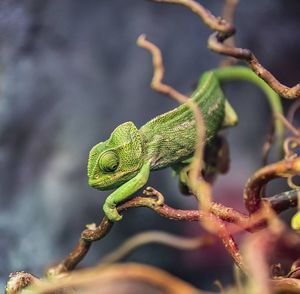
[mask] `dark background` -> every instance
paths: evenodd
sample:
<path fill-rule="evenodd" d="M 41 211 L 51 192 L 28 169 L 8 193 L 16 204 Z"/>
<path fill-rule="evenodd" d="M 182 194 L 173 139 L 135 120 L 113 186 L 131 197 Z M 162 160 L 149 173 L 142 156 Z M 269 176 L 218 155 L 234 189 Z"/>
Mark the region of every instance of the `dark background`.
<path fill-rule="evenodd" d="M 190 93 L 201 72 L 217 66 L 223 57 L 207 50 L 207 38 L 210 32 L 194 14 L 183 7 L 159 4 L 136 0 L 51 0 L 0 0 L 0 58 L 1 65 L 0 92 L 0 236 L 0 279 L 3 287 L 10 271 L 23 270 L 40 275 L 45 266 L 66 256 L 73 247 L 86 223 L 98 222 L 103 215 L 101 207 L 107 193 L 94 190 L 87 185 L 86 166 L 89 149 L 100 140 L 106 139 L 115 127 L 122 122 L 131 120 L 140 126 L 153 117 L 174 107 L 176 103 L 165 97 L 154 93 L 150 88 L 152 73 L 151 59 L 146 51 L 137 47 L 135 41 L 142 32 L 162 49 L 166 68 L 166 81 L 182 92 Z M 237 11 L 236 25 L 237 29 L 236 41 L 239 46 L 251 49 L 262 63 L 284 83 L 292 85 L 299 81 L 300 71 L 300 17 L 300 3 L 296 0 L 263 0 L 259 1 L 241 1 Z M 214 191 L 216 200 L 244 211 L 241 192 L 249 175 L 261 165 L 261 148 L 270 124 L 270 113 L 268 105 L 261 92 L 253 86 L 243 82 L 230 84 L 226 89 L 226 94 L 240 116 L 239 127 L 227 131 L 231 149 L 232 166 L 229 174 L 218 178 Z M 232 280 L 231 261 L 220 243 L 211 248 L 187 253 L 155 245 L 148 245 L 136 251 L 129 259 L 159 266 L 202 288 L 213 288 L 212 282 L 217 278 L 224 284 Z M 106 238 L 93 245 L 82 265 L 93 265 L 122 241 L 140 231 L 157 229 L 189 236 L 199 234 L 198 224 L 180 223 L 163 219 L 147 209 L 136 209 L 127 213 Z M 177 179 L 171 178 L 171 170 L 152 173 L 149 183 L 163 192 L 169 204 L 182 208 L 197 207 L 194 200 L 180 195 L 177 188 Z M 200 1 L 216 15 L 221 15 L 223 0 Z M 279 184 L 269 188 L 269 193 L 280 191 Z"/>

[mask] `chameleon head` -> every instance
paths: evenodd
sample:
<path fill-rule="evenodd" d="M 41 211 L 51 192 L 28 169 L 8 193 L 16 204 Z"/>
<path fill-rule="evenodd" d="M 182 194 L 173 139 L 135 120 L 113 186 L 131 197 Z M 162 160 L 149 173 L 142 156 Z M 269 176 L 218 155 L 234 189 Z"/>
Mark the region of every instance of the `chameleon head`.
<path fill-rule="evenodd" d="M 99 143 L 92 148 L 89 154 L 88 165 L 88 175 L 89 185 L 100 190 L 104 190 L 115 189 L 135 176 L 143 165 L 143 145 L 141 136 L 135 125 L 131 122 L 126 122 L 116 128 L 107 141 Z"/>

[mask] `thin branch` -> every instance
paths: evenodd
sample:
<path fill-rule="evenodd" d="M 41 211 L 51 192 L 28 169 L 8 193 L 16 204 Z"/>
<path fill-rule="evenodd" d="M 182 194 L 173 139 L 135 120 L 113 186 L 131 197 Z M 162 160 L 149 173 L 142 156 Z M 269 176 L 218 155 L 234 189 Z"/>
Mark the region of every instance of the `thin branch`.
<path fill-rule="evenodd" d="M 300 106 L 300 100 L 296 100 L 298 101 L 295 101 L 289 109 L 287 116 L 287 120 L 291 123 L 289 124 L 293 124 L 293 121 L 295 117 L 295 114 L 298 110 L 299 112 Z"/>
<path fill-rule="evenodd" d="M 100 289 L 104 285 L 113 285 L 116 281 L 125 280 L 130 282 L 139 281 L 159 289 L 164 293 L 180 294 L 184 293 L 189 294 L 212 294 L 211 292 L 201 291 L 182 280 L 160 269 L 150 266 L 141 264 L 129 263 L 124 264 L 117 264 L 106 266 L 99 265 L 92 268 L 81 269 L 69 274 L 67 278 L 49 281 L 45 281 L 36 287 L 32 287 L 29 289 L 35 293 L 58 293 L 55 291 L 67 291 L 71 288 L 79 287 L 85 293 L 95 293 L 96 289 Z"/>
<path fill-rule="evenodd" d="M 190 165 L 189 178 L 189 187 L 195 196 L 196 196 L 199 203 L 199 209 L 205 212 L 209 212 L 209 207 L 212 201 L 211 186 L 203 179 L 201 174 L 205 140 L 205 132 L 206 130 L 201 111 L 197 104 L 191 99 L 175 90 L 170 86 L 163 83 L 162 81 L 164 77 L 164 70 L 163 61 L 160 49 L 152 43 L 146 40 L 145 35 L 141 35 L 137 41 L 138 46 L 148 50 L 152 54 L 153 66 L 154 71 L 151 85 L 154 90 L 169 96 L 181 103 L 185 103 L 193 112 L 196 124 L 196 141 L 194 154 L 192 162 Z M 206 222 L 206 218 L 203 218 L 202 225 L 209 231 L 213 233 L 215 227 L 210 223 Z M 197 5 L 193 8 L 197 9 Z M 198 13 L 202 13 L 201 9 Z"/>
<path fill-rule="evenodd" d="M 126 257 L 133 251 L 137 248 L 143 245 L 151 243 L 156 243 L 182 250 L 194 250 L 201 247 L 213 244 L 214 240 L 212 236 L 198 237 L 184 237 L 178 236 L 164 232 L 160 231 L 146 231 L 148 232 L 143 232 L 132 237 L 127 240 L 116 249 L 107 255 L 102 258 L 101 264 L 109 264 L 117 262 Z"/>
<path fill-rule="evenodd" d="M 297 137 L 300 137 L 300 131 L 291 124 L 284 116 L 279 113 L 275 113 L 275 118 L 281 120 L 285 127 L 290 131 Z"/>
<path fill-rule="evenodd" d="M 227 34 L 233 35 L 235 32 L 235 28 L 229 23 L 223 19 L 219 17 L 215 17 L 212 13 L 197 2 L 192 0 L 152 0 L 153 2 L 162 3 L 177 4 L 182 5 L 194 12 L 195 14 L 199 16 L 202 20 L 210 29 Z"/>
<path fill-rule="evenodd" d="M 266 69 L 261 65 L 253 53 L 248 49 L 229 46 L 223 43 L 225 40 L 232 36 L 235 32 L 235 28 L 225 20 L 214 16 L 211 12 L 195 1 L 191 0 L 152 0 L 155 2 L 178 4 L 185 6 L 199 16 L 208 27 L 215 31 L 208 39 L 208 48 L 215 52 L 242 60 L 246 61 L 255 73 L 260 77 L 275 91 L 281 96 L 291 100 L 300 96 L 300 82 L 291 88 L 282 84 Z"/>
<path fill-rule="evenodd" d="M 232 24 L 233 25 L 236 12 L 237 7 L 239 3 L 239 0 L 226 0 L 224 1 L 223 12 L 223 17 L 227 22 Z"/>
<path fill-rule="evenodd" d="M 253 236 L 252 235 L 244 242 L 243 251 L 248 268 L 249 274 L 250 288 L 252 293 L 258 293 L 271 294 L 269 272 L 267 261 L 267 251 L 271 241 L 274 241 L 274 237 L 273 237 L 268 230 L 267 233 L 263 232 L 258 233 Z"/>
<path fill-rule="evenodd" d="M 232 24 L 233 25 L 234 25 L 234 21 L 237 8 L 238 4 L 239 4 L 239 0 L 226 0 L 224 1 L 223 12 L 223 17 L 227 22 Z M 222 67 L 229 66 L 233 65 L 237 63 L 237 59 L 230 57 L 227 56 L 221 61 L 220 66 Z M 234 35 L 233 35 L 225 41 L 227 45 L 232 46 L 230 47 L 235 47 L 235 40 Z"/>
<path fill-rule="evenodd" d="M 281 83 L 266 69 L 261 65 L 253 53 L 248 49 L 233 47 L 228 46 L 223 43 L 226 38 L 220 36 L 219 33 L 213 33 L 208 40 L 208 48 L 215 52 L 242 60 L 246 61 L 253 71 L 261 78 L 276 92 L 281 96 L 285 98 L 290 99 L 298 98 L 300 95 L 300 83 L 296 84 L 295 86 L 291 87 L 286 86 Z"/>
<path fill-rule="evenodd" d="M 168 215 L 167 211 L 170 211 L 172 216 L 176 219 L 185 220 L 197 220 L 200 215 L 198 210 L 190 211 L 177 210 L 169 207 L 169 210 L 164 208 L 165 204 L 161 207 L 156 205 L 156 200 L 143 197 L 137 197 L 132 199 L 118 207 L 119 211 L 120 212 L 131 207 L 137 207 L 144 205 L 153 209 L 157 212 L 159 211 L 162 212 L 161 215 L 166 216 Z M 294 234 L 288 233 L 283 233 L 278 236 L 277 240 L 280 244 L 279 248 L 285 248 L 289 249 L 285 252 L 290 252 L 292 256 L 299 256 L 300 241 L 299 237 Z M 287 202 L 284 194 L 280 194 L 275 196 L 268 199 L 269 203 L 274 203 L 274 207 L 276 211 L 280 211 L 287 208 L 287 203 L 289 202 L 292 206 L 296 206 L 297 197 L 290 197 L 289 201 Z M 88 283 L 85 278 L 89 279 L 93 277 L 90 275 L 91 271 L 87 270 L 88 274 L 85 276 L 86 271 L 80 271 L 79 276 L 74 275 L 74 277 L 72 273 L 72 281 L 68 278 L 62 279 L 58 282 L 60 286 L 67 285 L 76 285 L 77 282 L 80 283 L 84 281 Z M 90 238 L 96 241 L 100 236 L 99 231 L 96 230 L 100 227 L 96 229 L 91 231 L 97 232 L 94 238 Z M 72 270 L 80 260 L 73 260 Z M 61 275 L 65 272 L 60 272 L 56 270 L 51 271 Z M 66 267 L 62 266 L 56 266 L 57 269 L 66 269 Z M 79 254 L 70 254 L 68 258 L 72 256 L 82 256 Z M 285 200 L 285 206 L 280 204 L 281 200 Z M 104 269 L 101 266 L 100 267 L 96 267 L 96 271 Z M 108 221 L 105 217 L 102 221 L 102 223 Z M 107 226 L 99 226 L 103 229 L 108 228 Z M 102 237 L 106 235 L 107 231 L 102 233 Z M 93 236 L 91 232 L 87 234 L 89 237 Z M 70 261 L 64 264 L 72 265 Z M 76 280 L 75 284 L 72 284 L 74 281 L 73 277 Z M 226 219 L 229 221 L 235 221 L 232 219 Z M 224 211 L 223 213 L 224 217 L 226 214 Z M 279 232 L 283 231 L 281 228 Z M 83 231 L 82 236 L 85 235 Z M 55 267 L 51 268 L 55 270 Z M 80 280 L 76 279 L 80 277 Z M 16 293 L 15 291 L 10 293 Z M 76 248 L 79 249 L 78 245 Z M 234 244 L 231 246 L 235 246 Z M 64 263 L 62 262 L 60 265 Z M 51 285 L 48 286 L 52 287 Z"/>
<path fill-rule="evenodd" d="M 235 263 L 242 271 L 246 272 L 246 268 L 244 264 L 243 259 L 241 255 L 238 247 L 229 231 L 227 229 L 224 223 L 220 218 L 215 215 L 211 213 L 210 214 L 210 218 L 205 218 L 205 221 L 209 222 L 210 220 L 215 227 L 212 231 L 219 236 L 219 237 L 222 241 L 225 247 L 225 248 L 229 254 L 233 259 Z"/>
<path fill-rule="evenodd" d="M 269 155 L 274 142 L 275 136 L 275 128 L 274 119 L 272 118 L 270 127 L 263 145 L 262 150 L 262 166 L 266 165 L 268 162 Z M 282 138 L 284 136 L 284 132 L 283 131 L 283 135 Z M 279 147 L 282 148 L 282 146 Z M 282 152 L 283 151 L 279 152 L 282 153 Z"/>
<path fill-rule="evenodd" d="M 244 198 L 245 204 L 249 212 L 252 213 L 256 211 L 260 208 L 261 200 L 261 191 L 266 184 L 271 180 L 280 177 L 287 177 L 296 175 L 300 175 L 300 157 L 296 157 L 265 166 L 257 171 L 251 176 L 246 185 L 244 191 Z"/>
<path fill-rule="evenodd" d="M 283 145 L 283 149 L 285 154 L 285 159 L 289 159 L 292 158 L 297 157 L 297 152 L 296 154 L 294 150 L 292 150 L 300 146 L 300 137 L 290 137 L 286 138 Z"/>
<path fill-rule="evenodd" d="M 41 282 L 38 278 L 31 274 L 23 271 L 19 272 L 14 272 L 9 275 L 9 279 L 6 286 L 5 291 L 6 294 L 15 294 L 20 293 L 20 291 L 29 285 L 37 285 L 37 286 L 41 284 Z"/>
<path fill-rule="evenodd" d="M 81 238 L 73 250 L 66 258 L 56 265 L 48 269 L 48 275 L 52 276 L 73 270 L 84 257 L 90 247 L 92 242 L 102 239 L 109 233 L 113 225 L 105 216 L 95 229 L 85 229 L 81 234 Z M 143 196 L 139 196 L 129 200 L 117 207 L 119 214 L 131 208 L 142 207 L 147 207 L 153 210 L 161 216 L 171 220 L 186 221 L 198 221 L 204 217 L 203 212 L 196 210 L 184 210 L 172 208 L 166 204 L 161 205 L 157 205 L 157 199 Z M 246 215 L 235 210 L 233 208 L 227 207 L 219 203 L 212 203 L 210 210 L 211 213 L 217 216 L 222 220 L 236 225 L 241 228 L 251 232 L 251 228 L 260 229 L 267 225 L 263 216 L 259 218 L 254 218 L 255 214 L 250 218 Z M 297 190 L 281 193 L 272 197 L 267 198 L 263 198 L 263 200 L 270 204 L 277 214 L 291 207 L 296 207 L 298 201 L 297 194 Z"/>
<path fill-rule="evenodd" d="M 270 281 L 271 286 L 275 293 L 288 293 L 292 294 L 293 293 L 297 294 L 300 293 L 300 281 L 299 279 L 291 278 L 278 278 Z"/>
<path fill-rule="evenodd" d="M 59 263 L 55 265 L 50 267 L 47 271 L 47 276 L 56 276 L 62 273 L 70 271 L 74 269 L 80 261 L 84 258 L 90 247 L 92 242 L 99 240 L 105 237 L 110 231 L 114 223 L 109 221 L 107 217 L 103 217 L 103 218 L 99 225 L 93 229 L 88 228 L 81 233 L 81 237 L 75 247 L 68 256 Z M 131 207 L 150 207 L 152 208 L 157 206 L 157 199 L 148 197 L 140 197 L 137 199 L 133 199 L 117 207 L 119 213 Z"/>
<path fill-rule="evenodd" d="M 191 169 L 190 174 L 191 183 L 198 183 L 199 173 L 202 169 L 202 163 L 203 153 L 205 138 L 205 126 L 201 112 L 197 104 L 186 96 L 180 93 L 170 86 L 162 82 L 165 73 L 162 56 L 160 49 L 154 44 L 146 39 L 145 35 L 141 35 L 137 41 L 138 46 L 147 50 L 151 53 L 153 62 L 153 68 L 154 72 L 151 84 L 151 87 L 156 91 L 166 95 L 174 99 L 180 103 L 185 103 L 190 107 L 193 112 L 196 123 L 196 134 L 197 140 L 194 155 L 194 159 L 191 165 Z"/>
<path fill-rule="evenodd" d="M 244 243 L 244 254 L 249 270 L 250 277 L 252 278 L 253 292 L 258 293 L 274 293 L 273 291 L 285 293 L 299 293 L 300 285 L 299 283 L 293 283 L 297 280 L 292 278 L 297 277 L 297 269 L 299 269 L 300 241 L 299 235 L 289 231 L 282 223 L 277 223 L 273 229 L 269 228 L 260 233 L 251 235 Z M 269 281 L 268 268 L 272 257 L 280 255 L 285 260 L 296 259 L 292 266 L 289 274 L 284 277 L 276 277 L 270 280 Z"/>

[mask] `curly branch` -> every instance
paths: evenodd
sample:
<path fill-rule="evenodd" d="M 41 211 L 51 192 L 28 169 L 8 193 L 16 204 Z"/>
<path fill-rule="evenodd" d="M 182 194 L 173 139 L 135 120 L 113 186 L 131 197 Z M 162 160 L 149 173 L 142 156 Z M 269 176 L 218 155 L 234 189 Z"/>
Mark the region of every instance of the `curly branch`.
<path fill-rule="evenodd" d="M 233 26 L 234 24 L 234 20 L 237 7 L 239 3 L 239 0 L 226 0 L 224 1 L 223 10 L 223 14 L 222 12 L 223 17 L 227 22 L 232 24 Z M 237 64 L 237 59 L 234 58 L 229 56 L 227 56 L 221 61 L 220 66 L 220 67 L 224 67 L 234 65 L 236 62 Z M 235 47 L 235 40 L 234 36 L 232 36 L 226 40 L 226 44 L 232 47 Z"/>
<path fill-rule="evenodd" d="M 182 237 L 160 231 L 147 231 L 136 235 L 127 240 L 116 249 L 112 252 L 102 258 L 101 264 L 109 264 L 114 263 L 120 260 L 129 255 L 132 251 L 141 246 L 147 244 L 152 243 L 156 243 L 161 244 L 178 249 L 185 250 L 193 250 L 204 246 L 211 245 L 214 240 L 212 236 L 198 237 Z"/>
<path fill-rule="evenodd" d="M 300 174 L 300 156 L 295 158 L 287 159 L 279 162 L 268 165 L 260 169 L 253 174 L 248 181 L 245 187 L 244 192 L 244 198 L 245 204 L 247 208 L 250 213 L 254 213 L 256 211 L 260 208 L 261 200 L 261 192 L 264 186 L 271 180 L 280 177 L 288 177 Z"/>
<path fill-rule="evenodd" d="M 273 229 L 269 228 L 260 233 L 249 236 L 244 243 L 244 255 L 249 271 L 249 275 L 252 281 L 254 287 L 252 292 L 259 293 L 271 293 L 275 292 L 290 293 L 299 293 L 300 283 L 295 283 L 297 277 L 299 277 L 299 268 L 300 240 L 299 235 L 289 231 L 285 226 L 282 224 Z M 279 276 L 273 276 L 273 279 L 269 279 L 269 264 L 273 257 L 278 255 L 287 260 L 295 260 L 292 265 L 289 273 L 284 277 L 282 272 Z"/>
<path fill-rule="evenodd" d="M 103 239 L 109 232 L 114 224 L 104 217 L 98 226 L 93 229 L 86 229 L 81 233 L 81 237 L 74 249 L 67 257 L 58 264 L 48 269 L 47 274 L 51 276 L 54 275 L 56 276 L 60 274 L 74 269 L 80 261 L 84 258 L 90 247 L 92 242 Z M 203 212 L 196 210 L 184 210 L 172 208 L 166 204 L 160 205 L 157 204 L 157 199 L 143 196 L 138 196 L 118 206 L 118 212 L 121 213 L 131 208 L 142 207 L 146 207 L 153 210 L 161 216 L 171 220 L 186 221 L 199 221 L 199 219 L 203 218 Z M 234 224 L 243 229 L 250 231 L 253 227 L 258 228 L 263 228 L 266 224 L 265 220 L 262 216 L 256 219 L 251 219 L 246 215 L 237 211 L 232 208 L 227 207 L 219 203 L 212 203 L 210 210 L 212 214 L 217 216 L 222 220 Z M 292 190 L 267 198 L 261 198 L 265 201 L 274 209 L 277 214 L 291 207 L 296 207 L 298 201 L 297 194 L 297 190 Z M 233 244 L 231 248 L 235 249 L 235 245 L 231 241 L 228 243 Z M 231 253 L 235 253 L 234 249 Z"/>
<path fill-rule="evenodd" d="M 153 62 L 153 69 L 154 71 L 151 86 L 155 91 L 159 92 L 168 96 L 174 99 L 180 103 L 185 103 L 190 107 L 193 112 L 196 123 L 196 134 L 197 140 L 195 148 L 194 159 L 191 165 L 191 169 L 189 177 L 192 185 L 194 186 L 198 186 L 199 171 L 202 170 L 202 162 L 204 146 L 205 138 L 205 126 L 201 112 L 201 111 L 195 102 L 188 97 L 180 93 L 172 87 L 162 82 L 165 73 L 162 56 L 160 49 L 154 44 L 146 39 L 145 35 L 141 35 L 137 41 L 138 46 L 147 50 L 151 53 Z"/>
<path fill-rule="evenodd" d="M 291 278 L 278 278 L 270 281 L 271 286 L 276 293 L 295 293 L 295 294 L 300 292 L 300 281 L 299 279 Z"/>
<path fill-rule="evenodd" d="M 192 11 L 201 18 L 204 23 L 211 29 L 215 31 L 208 39 L 208 48 L 215 52 L 242 60 L 246 61 L 253 71 L 260 77 L 275 91 L 280 95 L 288 99 L 293 99 L 300 96 L 300 83 L 299 83 L 292 87 L 285 86 L 281 83 L 266 69 L 261 65 L 253 53 L 248 49 L 229 46 L 223 43 L 225 40 L 234 35 L 235 31 L 235 27 L 223 19 L 215 17 L 210 11 L 206 9 L 200 4 L 193 0 L 151 0 L 155 2 L 159 2 L 183 5 Z"/>
<path fill-rule="evenodd" d="M 94 293 L 104 285 L 110 284 L 111 285 L 121 280 L 134 281 L 139 281 L 159 289 L 163 293 L 168 293 L 179 294 L 183 293 L 190 294 L 197 294 L 206 293 L 208 292 L 203 292 L 195 288 L 184 281 L 179 279 L 160 269 L 147 265 L 131 263 L 124 264 L 115 264 L 108 267 L 104 266 L 96 266 L 92 268 L 81 269 L 74 272 L 69 275 L 68 278 L 54 280 L 50 282 L 46 281 L 30 289 L 35 293 L 64 293 L 73 288 L 79 287 L 83 293 Z"/>
<path fill-rule="evenodd" d="M 287 118 L 290 123 L 293 124 L 293 121 L 295 117 L 295 113 L 300 109 L 300 100 L 298 100 L 294 102 L 290 108 L 287 115 Z"/>
<path fill-rule="evenodd" d="M 182 5 L 189 9 L 199 16 L 206 25 L 211 29 L 216 31 L 221 32 L 227 35 L 229 34 L 232 35 L 235 33 L 235 28 L 229 23 L 223 19 L 219 17 L 215 17 L 211 12 L 195 1 L 191 0 L 151 0 L 154 2 L 162 3 L 177 4 Z"/>
<path fill-rule="evenodd" d="M 20 293 L 21 290 L 30 285 L 37 285 L 37 286 L 41 284 L 41 282 L 38 278 L 31 274 L 23 271 L 19 272 L 14 272 L 9 275 L 9 281 L 8 281 L 5 289 L 5 293 L 8 294 L 15 294 Z"/>

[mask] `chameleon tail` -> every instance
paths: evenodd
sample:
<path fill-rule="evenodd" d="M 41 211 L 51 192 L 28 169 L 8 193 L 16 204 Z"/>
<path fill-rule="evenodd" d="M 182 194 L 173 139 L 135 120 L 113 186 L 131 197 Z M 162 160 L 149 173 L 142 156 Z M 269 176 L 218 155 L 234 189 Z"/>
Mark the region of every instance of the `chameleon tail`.
<path fill-rule="evenodd" d="M 215 69 L 214 72 L 216 76 L 221 83 L 231 81 L 239 80 L 243 80 L 251 82 L 260 87 L 266 95 L 269 103 L 274 117 L 276 113 L 283 114 L 283 111 L 281 101 L 279 95 L 273 90 L 259 77 L 250 69 L 246 67 L 242 66 L 230 66 L 232 67 L 227 67 Z M 284 124 L 279 120 L 275 120 L 275 133 L 279 143 L 280 149 L 282 149 L 284 138 Z"/>

